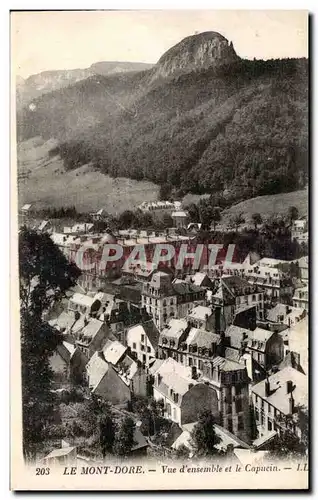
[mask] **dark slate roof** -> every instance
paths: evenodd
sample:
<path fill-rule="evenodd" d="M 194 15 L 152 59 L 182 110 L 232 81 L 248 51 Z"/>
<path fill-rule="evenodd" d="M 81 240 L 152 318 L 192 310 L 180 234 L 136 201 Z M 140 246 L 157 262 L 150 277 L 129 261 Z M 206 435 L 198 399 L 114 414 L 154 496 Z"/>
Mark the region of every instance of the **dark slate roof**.
<path fill-rule="evenodd" d="M 142 323 L 142 326 L 144 330 L 154 349 L 156 349 L 158 345 L 160 333 L 153 321 L 154 320 L 152 320 Z"/>
<path fill-rule="evenodd" d="M 177 295 L 183 295 L 196 293 L 201 292 L 205 292 L 205 288 L 196 285 L 191 283 L 185 282 L 186 281 L 180 282 L 180 281 L 176 283 L 172 283 L 172 286 L 174 290 Z"/>
<path fill-rule="evenodd" d="M 240 349 L 241 347 L 241 342 L 242 342 L 244 337 L 244 333 L 246 334 L 246 338 L 244 340 L 248 340 L 252 335 L 252 331 L 247 329 L 242 328 L 237 326 L 232 325 L 227 328 L 227 329 L 225 333 L 226 337 L 230 337 L 230 346 L 233 348 Z"/>

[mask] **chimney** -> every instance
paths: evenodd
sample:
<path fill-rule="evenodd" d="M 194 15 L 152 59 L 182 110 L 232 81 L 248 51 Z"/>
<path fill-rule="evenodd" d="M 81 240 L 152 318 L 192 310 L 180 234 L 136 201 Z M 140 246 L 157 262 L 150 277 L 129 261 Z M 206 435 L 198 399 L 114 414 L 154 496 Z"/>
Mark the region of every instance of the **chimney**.
<path fill-rule="evenodd" d="M 220 334 L 221 332 L 221 308 L 220 306 L 216 306 L 215 309 L 215 330 L 217 334 Z"/>
<path fill-rule="evenodd" d="M 294 412 L 294 399 L 292 394 L 291 392 L 289 399 L 289 414 L 293 414 Z"/>
<path fill-rule="evenodd" d="M 212 342 L 211 345 L 212 356 L 213 355 L 217 354 L 216 353 L 216 342 Z"/>
<path fill-rule="evenodd" d="M 286 386 L 287 394 L 292 393 L 293 389 L 293 382 L 290 380 L 289 379 L 286 383 Z"/>
<path fill-rule="evenodd" d="M 268 377 L 267 377 L 265 381 L 265 396 L 268 397 L 269 397 L 270 393 L 270 383 Z"/>

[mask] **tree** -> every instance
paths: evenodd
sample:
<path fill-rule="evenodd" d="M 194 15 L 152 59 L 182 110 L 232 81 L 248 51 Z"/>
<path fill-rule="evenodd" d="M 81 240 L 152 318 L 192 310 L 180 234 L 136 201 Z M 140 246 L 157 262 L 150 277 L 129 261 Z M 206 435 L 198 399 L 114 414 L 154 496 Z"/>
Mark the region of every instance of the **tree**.
<path fill-rule="evenodd" d="M 171 191 L 172 189 L 171 184 L 165 183 L 166 184 L 161 184 L 159 191 L 159 200 L 164 201 L 170 200 L 169 199 L 171 195 Z"/>
<path fill-rule="evenodd" d="M 188 211 L 191 223 L 192 222 L 196 222 L 196 223 L 200 222 L 200 214 L 198 206 L 194 203 L 192 203 L 185 207 L 186 212 L 187 211 Z"/>
<path fill-rule="evenodd" d="M 296 206 L 290 206 L 288 210 L 288 217 L 291 223 L 299 217 L 299 212 Z"/>
<path fill-rule="evenodd" d="M 125 211 L 121 213 L 118 219 L 119 225 L 121 229 L 127 229 L 133 226 L 136 221 L 136 217 L 134 212 L 130 210 L 125 210 Z"/>
<path fill-rule="evenodd" d="M 199 206 L 199 213 L 200 221 L 202 225 L 202 229 L 209 229 L 212 219 L 212 217 L 214 213 L 214 209 L 210 202 L 210 200 L 204 199 L 200 201 Z"/>
<path fill-rule="evenodd" d="M 256 231 L 258 225 L 262 224 L 263 219 L 262 218 L 262 217 L 260 213 L 253 213 L 252 216 L 252 220 L 254 224 L 255 228 Z"/>
<path fill-rule="evenodd" d="M 127 456 L 131 450 L 134 444 L 134 437 L 135 423 L 131 417 L 126 416 L 121 423 L 120 427 L 116 434 L 115 439 L 114 445 L 113 449 L 115 454 L 121 456 Z"/>
<path fill-rule="evenodd" d="M 218 453 L 215 447 L 220 441 L 219 437 L 216 435 L 214 426 L 215 422 L 214 418 L 211 412 L 206 410 L 201 412 L 198 419 L 198 422 L 195 426 L 191 434 L 191 438 L 192 442 L 197 454 L 208 455 L 216 454 Z"/>
<path fill-rule="evenodd" d="M 242 224 L 245 223 L 245 220 L 242 213 L 236 215 L 231 219 L 231 223 L 235 228 L 236 232 L 238 231 L 238 227 Z"/>
<path fill-rule="evenodd" d="M 99 438 L 102 454 L 104 458 L 107 454 L 112 452 L 115 440 L 115 426 L 110 412 L 100 415 L 99 420 Z"/>
<path fill-rule="evenodd" d="M 216 224 L 221 221 L 221 212 L 219 208 L 217 207 L 216 207 L 212 209 L 211 214 L 211 221 L 213 224 L 213 228 L 215 232 L 216 226 Z"/>
<path fill-rule="evenodd" d="M 53 303 L 62 299 L 69 288 L 75 285 L 76 281 L 80 275 L 80 271 L 74 263 L 70 263 L 62 253 L 59 248 L 55 245 L 49 235 L 45 233 L 41 234 L 26 228 L 22 228 L 19 237 L 19 266 L 20 288 L 20 314 L 33 314 L 39 319 L 42 315 Z"/>
<path fill-rule="evenodd" d="M 61 339 L 60 333 L 43 321 L 43 312 L 64 296 L 67 289 L 74 285 L 80 273 L 75 265 L 69 263 L 59 249 L 47 234 L 39 234 L 24 227 L 19 234 L 20 307 L 21 351 L 22 381 L 23 442 L 23 452 L 26 459 L 31 459 L 35 456 L 37 444 L 45 439 L 45 433 L 52 420 L 54 405 L 54 397 L 51 391 L 53 374 L 49 364 L 49 358 L 56 348 Z"/>

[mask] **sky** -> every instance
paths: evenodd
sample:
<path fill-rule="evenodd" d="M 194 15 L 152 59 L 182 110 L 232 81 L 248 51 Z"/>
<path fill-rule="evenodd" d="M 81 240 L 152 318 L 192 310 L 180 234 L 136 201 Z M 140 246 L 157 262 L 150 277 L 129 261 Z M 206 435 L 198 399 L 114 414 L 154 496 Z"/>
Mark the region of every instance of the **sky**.
<path fill-rule="evenodd" d="M 261 59 L 292 57 L 308 57 L 307 29 L 308 17 L 307 11 L 295 10 L 253 10 L 182 10 L 140 11 L 129 11 L 73 11 L 12 12 L 11 17 L 11 55 L 15 72 L 24 78 L 37 73 L 48 70 L 86 68 L 97 61 L 124 61 L 156 63 L 163 53 L 186 36 L 205 31 L 217 31 L 233 42 L 234 48 L 240 57 Z"/>

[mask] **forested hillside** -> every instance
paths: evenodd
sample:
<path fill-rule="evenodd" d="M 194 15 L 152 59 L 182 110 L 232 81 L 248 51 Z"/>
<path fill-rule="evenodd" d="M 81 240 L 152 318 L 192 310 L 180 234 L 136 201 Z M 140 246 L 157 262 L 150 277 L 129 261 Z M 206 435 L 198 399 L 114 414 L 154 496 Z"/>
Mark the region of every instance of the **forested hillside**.
<path fill-rule="evenodd" d="M 60 144 L 51 151 L 51 156 L 60 155 L 67 170 L 92 162 L 98 170 L 114 177 L 128 177 L 138 180 L 146 179 L 161 185 L 170 184 L 178 195 L 188 193 L 224 193 L 238 200 L 260 195 L 284 192 L 302 188 L 307 184 L 308 170 L 308 63 L 307 59 L 259 60 L 239 60 L 189 72 L 184 70 L 165 77 L 158 73 L 158 66 L 141 72 L 92 77 L 60 90 L 40 97 L 32 102 L 32 109 L 26 107 L 18 116 L 18 139 L 23 140 L 40 135 L 45 139 L 56 138 Z"/>

